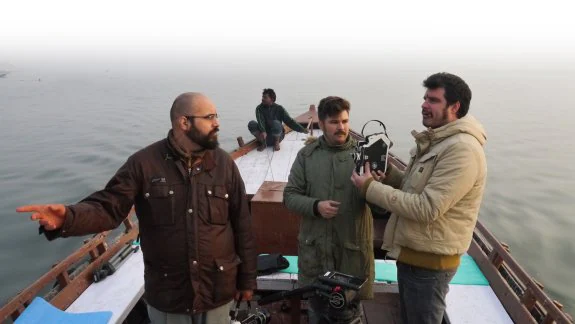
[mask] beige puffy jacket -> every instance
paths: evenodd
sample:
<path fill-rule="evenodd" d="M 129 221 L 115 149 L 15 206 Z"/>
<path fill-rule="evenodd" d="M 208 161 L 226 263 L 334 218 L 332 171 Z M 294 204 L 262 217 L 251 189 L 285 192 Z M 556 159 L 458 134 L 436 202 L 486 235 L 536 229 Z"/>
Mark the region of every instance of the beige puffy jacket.
<path fill-rule="evenodd" d="M 393 212 L 385 231 L 382 249 L 389 251 L 390 256 L 397 258 L 403 246 L 413 250 L 440 255 L 461 255 L 469 249 L 485 186 L 487 170 L 483 146 L 487 140 L 482 125 L 473 117 L 468 115 L 462 118 L 436 129 L 429 129 L 420 133 L 412 132 L 417 146 L 410 152 L 411 158 L 405 173 L 393 168 L 383 184 L 375 181 L 370 183 L 366 191 L 366 200 Z"/>

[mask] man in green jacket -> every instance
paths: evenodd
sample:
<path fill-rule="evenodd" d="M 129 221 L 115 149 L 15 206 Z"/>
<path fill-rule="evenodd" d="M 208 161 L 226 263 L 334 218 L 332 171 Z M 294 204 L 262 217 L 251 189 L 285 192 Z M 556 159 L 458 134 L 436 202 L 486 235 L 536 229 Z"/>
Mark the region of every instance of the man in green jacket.
<path fill-rule="evenodd" d="M 273 89 L 264 89 L 262 95 L 262 103 L 256 107 L 256 120 L 253 120 L 248 123 L 248 128 L 251 134 L 254 135 L 259 143 L 258 151 L 263 151 L 268 146 L 273 146 L 275 151 L 280 150 L 280 143 L 283 139 L 285 135 L 285 131 L 283 127 L 282 122 L 288 126 L 293 130 L 302 133 L 308 133 L 307 129 L 303 127 L 289 116 L 286 110 L 282 106 L 275 103 L 276 99 L 276 95 Z"/>
<path fill-rule="evenodd" d="M 298 280 L 300 286 L 306 286 L 327 271 L 336 271 L 367 279 L 360 292 L 360 299 L 373 298 L 372 286 L 374 278 L 373 231 L 373 222 L 371 212 L 359 190 L 350 183 L 349 178 L 355 165 L 352 155 L 356 142 L 349 134 L 349 115 L 350 105 L 347 100 L 337 97 L 328 97 L 321 100 L 318 107 L 319 125 L 324 134 L 300 150 L 292 166 L 287 185 L 284 190 L 284 202 L 287 208 L 302 216 L 299 234 L 298 268 L 299 266 Z M 327 323 L 328 304 L 314 296 L 310 301 L 309 323 Z M 347 314 L 352 318 L 346 318 L 344 322 L 349 323 L 361 316 L 361 306 L 357 305 Z"/>
<path fill-rule="evenodd" d="M 382 249 L 388 251 L 388 255 L 397 259 L 397 272 L 403 323 L 441 323 L 445 312 L 445 297 L 449 289 L 449 284 L 460 263 L 460 258 L 470 246 L 485 186 L 487 170 L 483 147 L 486 137 L 482 125 L 473 117 L 467 114 L 471 98 L 471 91 L 467 84 L 458 76 L 446 73 L 438 73 L 428 77 L 422 84 L 427 88 L 422 106 L 423 125 L 428 129 L 422 132 L 412 132 L 417 146 L 411 151 L 411 158 L 406 170 L 402 172 L 390 165 L 387 174 L 372 174 L 366 164 L 366 172 L 361 176 L 354 172 L 351 179 L 369 202 L 391 211 L 392 215 L 386 227 Z"/>

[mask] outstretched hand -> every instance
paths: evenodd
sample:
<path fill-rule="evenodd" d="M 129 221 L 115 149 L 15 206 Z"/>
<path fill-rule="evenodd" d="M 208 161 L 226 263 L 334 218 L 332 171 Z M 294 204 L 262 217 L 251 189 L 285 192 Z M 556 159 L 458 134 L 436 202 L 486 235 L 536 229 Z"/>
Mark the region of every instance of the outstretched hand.
<path fill-rule="evenodd" d="M 45 205 L 30 205 L 18 207 L 16 210 L 18 212 L 32 212 L 31 220 L 37 220 L 45 229 L 50 231 L 54 230 L 59 229 L 63 226 L 65 220 L 66 212 L 66 207 L 62 204 L 47 204 Z"/>

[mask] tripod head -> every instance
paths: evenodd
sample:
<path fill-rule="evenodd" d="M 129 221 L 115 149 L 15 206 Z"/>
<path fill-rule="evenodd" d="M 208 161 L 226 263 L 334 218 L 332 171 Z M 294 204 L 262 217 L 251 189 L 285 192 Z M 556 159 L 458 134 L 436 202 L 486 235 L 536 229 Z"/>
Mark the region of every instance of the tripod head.
<path fill-rule="evenodd" d="M 330 309 L 336 312 L 345 310 L 358 301 L 358 292 L 367 280 L 360 278 L 334 271 L 329 271 L 322 275 L 318 276 L 317 280 L 310 285 L 299 288 L 289 291 L 283 291 L 264 297 L 258 301 L 258 305 L 264 305 L 276 301 L 288 298 L 294 296 L 301 296 L 305 298 L 315 295 L 328 301 Z"/>

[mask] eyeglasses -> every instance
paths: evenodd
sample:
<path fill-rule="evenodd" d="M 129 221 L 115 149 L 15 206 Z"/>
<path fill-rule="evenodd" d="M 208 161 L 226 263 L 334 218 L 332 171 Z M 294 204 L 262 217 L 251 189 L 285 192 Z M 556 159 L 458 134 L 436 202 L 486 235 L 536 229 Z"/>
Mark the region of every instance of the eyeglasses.
<path fill-rule="evenodd" d="M 212 121 L 219 118 L 218 114 L 207 114 L 209 115 L 201 116 L 184 116 L 188 119 L 200 118 L 203 119 L 210 121 Z"/>

